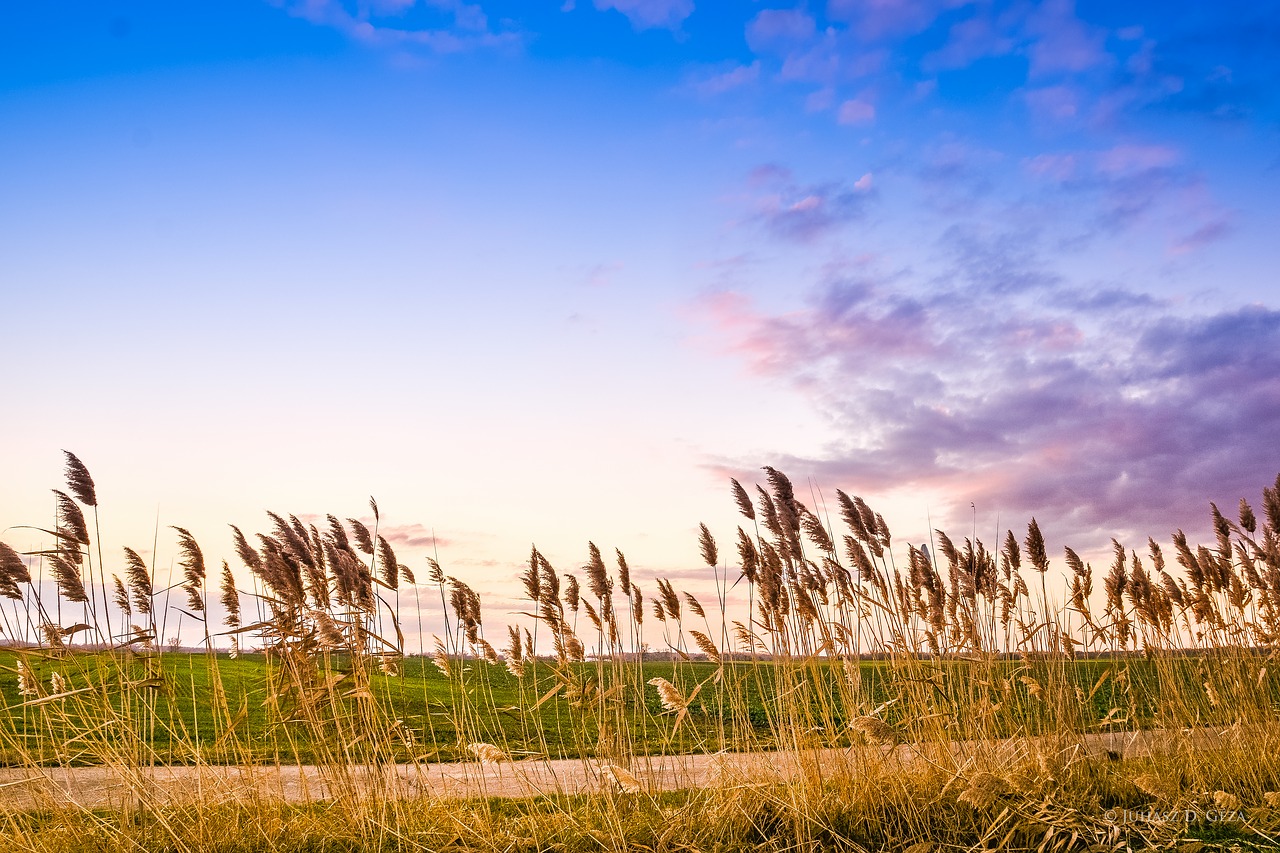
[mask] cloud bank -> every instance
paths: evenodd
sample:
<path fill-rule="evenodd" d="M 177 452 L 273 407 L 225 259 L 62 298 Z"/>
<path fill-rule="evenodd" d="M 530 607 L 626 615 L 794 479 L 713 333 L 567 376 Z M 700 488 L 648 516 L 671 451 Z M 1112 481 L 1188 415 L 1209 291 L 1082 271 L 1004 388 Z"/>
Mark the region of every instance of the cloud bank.
<path fill-rule="evenodd" d="M 945 496 L 955 518 L 972 503 L 1015 524 L 1033 515 L 1053 520 L 1059 534 L 1096 541 L 1117 532 L 1162 535 L 1175 527 L 1201 525 L 1210 499 L 1229 502 L 1258 493 L 1280 469 L 1280 312 L 1263 304 L 1240 305 L 1200 314 L 1178 312 L 1172 305 L 1130 290 L 1074 290 L 1050 276 L 1037 276 L 998 242 L 958 249 L 958 263 L 993 271 L 985 275 L 956 275 L 957 286 L 927 287 L 857 269 L 832 271 L 800 311 L 769 315 L 740 294 L 725 290 L 702 299 L 699 307 L 723 346 L 758 375 L 782 380 L 801 390 L 843 436 L 822 458 L 783 458 L 774 464 L 850 490 L 870 494 L 905 490 Z"/>

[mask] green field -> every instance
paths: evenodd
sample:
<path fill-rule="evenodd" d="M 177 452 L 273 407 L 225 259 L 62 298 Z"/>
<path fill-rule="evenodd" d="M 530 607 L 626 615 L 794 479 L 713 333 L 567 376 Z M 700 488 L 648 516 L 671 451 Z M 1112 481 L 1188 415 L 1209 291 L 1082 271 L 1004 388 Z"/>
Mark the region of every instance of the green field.
<path fill-rule="evenodd" d="M 778 742 L 779 709 L 763 698 L 778 695 L 776 666 L 769 661 L 716 663 L 708 661 L 574 663 L 566 685 L 563 666 L 538 660 L 521 679 L 481 659 L 454 660 L 448 677 L 428 657 L 403 658 L 397 674 L 371 674 L 368 686 L 393 760 L 449 761 L 469 759 L 468 743 L 497 744 L 507 755 L 556 758 L 774 748 L 799 745 L 840 747 L 857 738 L 848 722 L 878 706 L 885 722 L 904 733 L 912 731 L 910 713 L 946 714 L 922 733 L 963 739 L 967 730 L 990 736 L 1036 735 L 1061 729 L 1037 695 L 1051 681 L 1082 698 L 1073 727 L 1083 732 L 1146 728 L 1176 722 L 1161 719 L 1160 695 L 1179 694 L 1166 681 L 1175 677 L 1184 689 L 1195 684 L 1205 669 L 1205 659 L 1181 656 L 1158 663 L 1144 659 L 1027 663 L 1015 660 L 917 662 L 911 668 L 875 660 L 860 663 L 858 705 L 848 703 L 848 669 L 821 658 L 788 670 L 792 690 L 809 697 L 804 707 L 788 702 L 784 713 L 806 716 L 806 737 Z M 4 748 L 0 761 L 85 764 L 99 761 L 124 726 L 132 726 L 149 763 L 233 762 L 312 763 L 323 759 L 314 742 L 317 731 L 341 730 L 342 718 L 355 713 L 343 678 L 349 679 L 350 661 L 334 654 L 316 670 L 337 683 L 326 694 L 325 726 L 317 727 L 282 677 L 279 663 L 260 653 L 238 655 L 171 652 L 152 656 L 22 651 L 26 667 L 45 685 L 56 671 L 66 679 L 66 691 L 89 690 L 51 701 L 18 696 L 15 652 L 0 653 Z M 665 677 L 686 695 L 702 684 L 677 725 L 648 681 Z M 58 730 L 76 734 L 59 743 Z"/>

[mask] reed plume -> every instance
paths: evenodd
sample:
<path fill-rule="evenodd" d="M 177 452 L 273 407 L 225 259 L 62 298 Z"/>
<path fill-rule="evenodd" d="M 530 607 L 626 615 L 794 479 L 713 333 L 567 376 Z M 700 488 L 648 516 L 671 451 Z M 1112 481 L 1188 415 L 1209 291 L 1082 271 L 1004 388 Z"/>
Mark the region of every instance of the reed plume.
<path fill-rule="evenodd" d="M 178 533 L 181 558 L 179 564 L 184 572 L 184 590 L 188 593 L 188 605 L 197 612 L 205 610 L 201 589 L 206 574 L 203 554 L 197 542 L 187 529 L 175 526 L 171 528 Z"/>
<path fill-rule="evenodd" d="M 20 601 L 23 597 L 20 585 L 29 584 L 31 579 L 26 564 L 18 553 L 7 544 L 0 542 L 0 596 Z"/>
<path fill-rule="evenodd" d="M 382 579 L 388 588 L 395 590 L 399 585 L 399 565 L 393 550 L 386 538 L 379 534 L 377 538 L 378 546 L 378 561 Z"/>
<path fill-rule="evenodd" d="M 76 455 L 69 451 L 63 450 L 65 457 L 65 477 L 68 489 L 83 504 L 90 507 L 97 507 L 96 491 L 94 482 L 87 468 Z"/>
<path fill-rule="evenodd" d="M 706 524 L 700 524 L 699 543 L 701 552 L 703 559 L 707 566 L 714 569 L 718 566 L 718 553 L 716 544 Z"/>
<path fill-rule="evenodd" d="M 228 627 L 232 629 L 240 628 L 241 622 L 240 601 L 233 574 L 225 559 L 222 563 L 221 584 L 221 595 L 220 602 L 226 611 L 225 622 Z"/>
<path fill-rule="evenodd" d="M 62 596 L 71 602 L 80 603 L 87 603 L 88 599 L 82 578 L 78 566 L 61 553 L 56 553 L 50 556 L 50 560 L 55 581 Z"/>
<path fill-rule="evenodd" d="M 90 539 L 87 524 L 83 513 L 79 506 L 70 496 L 59 490 L 53 490 L 57 500 L 57 510 L 59 531 L 67 535 L 76 543 L 83 545 L 89 545 Z"/>
<path fill-rule="evenodd" d="M 749 520 L 755 521 L 756 516 L 753 504 L 745 489 L 737 479 L 731 478 L 731 486 L 732 494 L 741 514 Z"/>
<path fill-rule="evenodd" d="M 362 523 L 356 519 L 352 518 L 347 519 L 351 527 L 358 548 L 367 555 L 373 555 L 374 551 L 373 541 L 370 533 L 367 527 Z"/>

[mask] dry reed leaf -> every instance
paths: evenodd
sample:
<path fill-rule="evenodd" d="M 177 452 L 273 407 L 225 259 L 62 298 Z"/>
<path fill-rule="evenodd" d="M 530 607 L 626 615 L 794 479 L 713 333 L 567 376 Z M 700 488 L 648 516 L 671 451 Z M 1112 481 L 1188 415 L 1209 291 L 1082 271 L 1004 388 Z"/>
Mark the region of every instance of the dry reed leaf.
<path fill-rule="evenodd" d="M 1280 808 L 1280 792 L 1270 792 L 1263 792 L 1263 800 L 1269 807 L 1276 808 Z"/>
<path fill-rule="evenodd" d="M 906 848 L 902 853 L 932 853 L 936 848 L 936 843 L 929 841 L 922 841 L 913 844 Z"/>

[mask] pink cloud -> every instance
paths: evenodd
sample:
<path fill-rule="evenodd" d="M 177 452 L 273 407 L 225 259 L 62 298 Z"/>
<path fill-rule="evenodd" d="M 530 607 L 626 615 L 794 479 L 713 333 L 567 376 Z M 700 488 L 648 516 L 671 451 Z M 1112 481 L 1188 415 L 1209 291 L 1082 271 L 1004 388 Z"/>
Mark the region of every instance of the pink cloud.
<path fill-rule="evenodd" d="M 602 11 L 613 9 L 625 15 L 637 30 L 657 28 L 676 29 L 694 10 L 694 0 L 595 0 L 595 7 Z"/>
<path fill-rule="evenodd" d="M 871 182 L 860 179 L 851 186 L 840 180 L 811 184 L 798 184 L 790 171 L 776 164 L 765 164 L 751 171 L 747 179 L 747 186 L 754 191 L 751 203 L 754 221 L 761 223 L 775 236 L 785 239 L 806 242 L 819 238 L 845 224 L 863 216 L 867 204 L 875 195 Z"/>
<path fill-rule="evenodd" d="M 1088 25 L 1076 18 L 1073 0 L 1051 0 L 1038 6 L 1028 20 L 1027 30 L 1035 39 L 1029 47 L 1030 73 L 1033 77 L 1061 72 L 1078 73 L 1109 64 L 1112 59 L 1105 49 L 1106 30 Z"/>
<path fill-rule="evenodd" d="M 852 24 L 863 39 L 872 40 L 912 35 L 928 28 L 943 12 L 970 4 L 968 0 L 828 0 L 827 15 L 832 19 Z"/>
<path fill-rule="evenodd" d="M 759 79 L 760 69 L 760 64 L 758 60 L 749 65 L 738 65 L 728 70 L 714 74 L 695 83 L 694 87 L 698 93 L 707 96 L 714 96 L 755 83 Z"/>
<path fill-rule="evenodd" d="M 1042 154 L 1023 160 L 1023 166 L 1030 173 L 1038 177 L 1045 178 L 1060 183 L 1066 182 L 1076 177 L 1078 164 L 1078 160 L 1075 154 Z"/>
<path fill-rule="evenodd" d="M 1180 255 L 1191 253 L 1221 240 L 1232 232 L 1232 224 L 1230 218 L 1224 215 L 1209 221 L 1176 239 L 1170 249 L 1171 254 Z"/>
<path fill-rule="evenodd" d="M 860 97 L 844 101 L 840 106 L 837 116 L 838 122 L 843 125 L 856 125 L 873 123 L 876 117 L 875 105 L 864 97 Z"/>
<path fill-rule="evenodd" d="M 802 9 L 765 9 L 758 14 L 747 24 L 746 35 L 748 45 L 754 50 L 759 51 L 787 49 L 813 38 L 816 33 L 816 23 L 813 17 Z"/>
<path fill-rule="evenodd" d="M 1032 113 L 1038 116 L 1058 121 L 1065 121 L 1076 118 L 1080 111 L 1080 93 L 1073 86 L 1059 85 L 1026 90 L 1024 97 Z"/>
<path fill-rule="evenodd" d="M 1178 151 L 1168 146 L 1152 145 L 1121 144 L 1099 153 L 1096 158 L 1096 167 L 1101 174 L 1113 178 L 1130 176 L 1145 172 L 1168 169 L 1179 163 L 1180 157 Z"/>
<path fill-rule="evenodd" d="M 1017 44 L 1014 38 L 1002 29 L 993 18 L 986 15 L 977 15 L 951 26 L 946 43 L 939 49 L 925 56 L 922 61 L 922 67 L 930 71 L 964 68 L 981 58 L 1006 55 L 1012 52 Z"/>
<path fill-rule="evenodd" d="M 517 33 L 510 31 L 493 31 L 480 6 L 455 0 L 426 0 L 425 5 L 436 8 L 446 16 L 451 26 L 429 27 L 406 27 L 389 25 L 385 18 L 399 19 L 408 9 L 418 4 L 412 0 L 383 0 L 359 8 L 357 12 L 350 12 L 340 0 L 295 0 L 282 4 L 290 14 L 321 26 L 331 27 L 356 40 L 375 47 L 416 47 L 440 54 L 459 53 L 476 49 L 517 46 L 523 38 Z"/>
<path fill-rule="evenodd" d="M 1128 529 L 1156 535 L 1201 517 L 1206 499 L 1229 501 L 1255 492 L 1272 478 L 1255 460 L 1280 465 L 1269 438 L 1280 428 L 1280 313 L 1261 306 L 1226 308 L 1215 314 L 1183 317 L 1132 292 L 1098 293 L 1080 300 L 1062 286 L 1044 282 L 1026 301 L 1010 301 L 1008 287 L 976 271 L 956 275 L 975 284 L 950 288 L 933 283 L 913 297 L 900 277 L 876 277 L 864 272 L 830 278 L 803 308 L 780 314 L 761 312 L 739 294 L 718 294 L 702 302 L 702 317 L 726 352 L 742 360 L 751 371 L 792 382 L 845 436 L 826 457 L 777 457 L 767 461 L 795 475 L 865 493 L 907 489 L 933 490 L 949 496 L 942 516 L 966 517 L 971 501 L 1016 523 L 1033 515 L 1052 521 L 1054 533 L 1099 542 Z M 992 258 L 980 254 L 958 261 L 987 270 Z M 720 459 L 719 465 L 740 470 L 747 466 Z"/>

